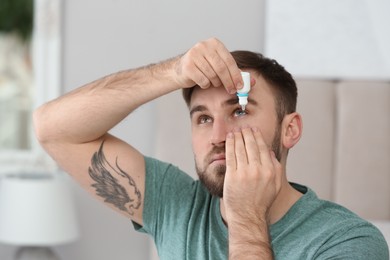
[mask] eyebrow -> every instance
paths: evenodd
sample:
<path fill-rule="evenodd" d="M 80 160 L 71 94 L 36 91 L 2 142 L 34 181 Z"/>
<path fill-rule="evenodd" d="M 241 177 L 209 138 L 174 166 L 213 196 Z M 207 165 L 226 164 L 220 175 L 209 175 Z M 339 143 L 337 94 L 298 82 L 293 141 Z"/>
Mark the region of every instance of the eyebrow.
<path fill-rule="evenodd" d="M 191 118 L 193 114 L 197 112 L 203 112 L 208 110 L 206 106 L 204 105 L 198 105 L 191 108 L 190 112 L 190 116 Z M 238 99 L 237 97 L 233 97 L 223 102 L 223 106 L 228 106 L 237 105 L 238 103 Z M 253 99 L 252 99 L 248 97 L 248 103 L 253 105 L 256 106 L 258 105 L 258 102 Z"/>

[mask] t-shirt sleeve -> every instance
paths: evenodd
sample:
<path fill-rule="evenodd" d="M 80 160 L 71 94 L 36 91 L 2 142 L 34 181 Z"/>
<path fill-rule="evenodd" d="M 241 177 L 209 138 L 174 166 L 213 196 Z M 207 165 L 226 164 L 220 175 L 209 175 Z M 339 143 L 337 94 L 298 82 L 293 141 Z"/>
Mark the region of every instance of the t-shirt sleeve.
<path fill-rule="evenodd" d="M 145 157 L 145 189 L 143 215 L 143 226 L 133 222 L 134 228 L 138 231 L 150 234 L 154 237 L 156 237 L 158 232 L 161 228 L 163 222 L 169 223 L 178 215 L 177 211 L 182 210 L 184 206 L 189 204 L 192 197 L 195 181 L 188 175 L 175 166 L 149 157 Z"/>
<path fill-rule="evenodd" d="M 336 232 L 337 239 L 333 239 L 332 243 L 328 243 L 325 248 L 323 248 L 317 257 L 315 257 L 316 260 L 331 259 L 337 259 L 364 260 L 368 259 L 373 260 L 389 260 L 389 250 L 385 239 L 378 229 L 367 221 L 366 223 L 362 223 L 341 234 Z"/>

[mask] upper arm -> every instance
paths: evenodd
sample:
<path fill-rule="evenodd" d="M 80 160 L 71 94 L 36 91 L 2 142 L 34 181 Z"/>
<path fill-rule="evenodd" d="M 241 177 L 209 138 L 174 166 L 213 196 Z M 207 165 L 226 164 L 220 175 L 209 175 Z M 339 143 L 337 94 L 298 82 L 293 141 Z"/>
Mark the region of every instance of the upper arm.
<path fill-rule="evenodd" d="M 61 168 L 71 175 L 86 190 L 96 198 L 118 212 L 128 217 L 135 222 L 142 225 L 142 215 L 144 203 L 145 181 L 145 164 L 143 155 L 134 148 L 125 142 L 113 136 L 106 134 L 101 138 L 92 142 L 80 144 L 58 143 L 51 145 L 45 147 L 53 159 L 57 161 Z"/>

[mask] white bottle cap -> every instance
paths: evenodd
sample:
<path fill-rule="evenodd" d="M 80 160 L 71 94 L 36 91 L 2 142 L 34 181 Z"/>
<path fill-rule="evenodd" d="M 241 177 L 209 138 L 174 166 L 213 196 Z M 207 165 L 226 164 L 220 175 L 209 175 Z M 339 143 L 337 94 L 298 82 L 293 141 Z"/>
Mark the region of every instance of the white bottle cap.
<path fill-rule="evenodd" d="M 239 99 L 239 103 L 241 106 L 243 111 L 245 108 L 248 103 L 248 94 L 250 90 L 251 86 L 250 85 L 250 73 L 248 72 L 241 72 L 244 84 L 243 88 L 239 90 L 237 90 L 237 95 Z"/>

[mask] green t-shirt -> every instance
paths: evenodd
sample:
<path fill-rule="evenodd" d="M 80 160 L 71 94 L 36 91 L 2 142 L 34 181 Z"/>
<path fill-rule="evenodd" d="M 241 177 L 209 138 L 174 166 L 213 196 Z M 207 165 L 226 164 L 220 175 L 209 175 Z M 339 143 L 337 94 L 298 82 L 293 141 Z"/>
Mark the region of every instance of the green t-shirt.
<path fill-rule="evenodd" d="M 145 156 L 146 168 L 146 183 L 143 216 L 143 227 L 133 223 L 136 229 L 149 234 L 153 237 L 161 260 L 202 259 L 228 259 L 228 231 L 222 220 L 220 212 L 220 202 L 219 198 L 211 196 L 204 186 L 198 181 L 193 179 L 176 167 Z M 291 184 L 298 190 L 304 194 L 291 208 L 283 218 L 269 228 L 275 259 L 340 259 L 389 260 L 388 247 L 380 231 L 374 226 L 343 207 L 328 201 L 320 200 L 312 190 L 297 184 Z"/>

